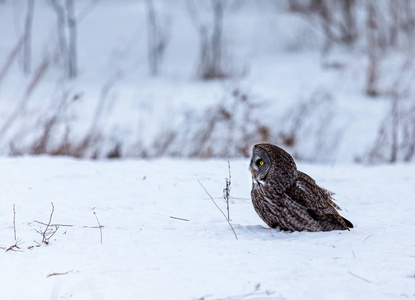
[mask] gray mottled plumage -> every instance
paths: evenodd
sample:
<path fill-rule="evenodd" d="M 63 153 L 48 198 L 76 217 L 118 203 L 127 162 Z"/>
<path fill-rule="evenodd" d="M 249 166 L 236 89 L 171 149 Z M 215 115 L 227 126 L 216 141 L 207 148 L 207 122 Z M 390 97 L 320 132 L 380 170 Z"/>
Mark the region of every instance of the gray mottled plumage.
<path fill-rule="evenodd" d="M 332 193 L 318 186 L 314 180 L 306 174 L 298 170 L 292 157 L 284 150 L 276 146 L 269 144 L 258 144 L 254 146 L 250 166 L 252 177 L 252 186 L 251 197 L 255 210 L 268 226 L 282 230 L 291 231 L 319 231 L 346 230 L 353 228 L 353 224 L 345 218 L 341 217 L 337 210 L 341 208 L 333 202 Z"/>

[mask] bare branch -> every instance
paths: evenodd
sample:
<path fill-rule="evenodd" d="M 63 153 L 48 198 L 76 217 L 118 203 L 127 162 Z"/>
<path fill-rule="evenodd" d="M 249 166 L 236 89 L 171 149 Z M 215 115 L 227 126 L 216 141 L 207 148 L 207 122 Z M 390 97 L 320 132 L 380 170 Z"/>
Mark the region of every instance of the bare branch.
<path fill-rule="evenodd" d="M 52 273 L 48 274 L 46 278 L 48 278 L 54 276 L 66 275 L 70 273 L 71 272 L 73 271 L 71 270 L 66 272 L 60 273 Z"/>
<path fill-rule="evenodd" d="M 375 235 L 373 234 L 369 235 L 369 236 L 365 238 L 364 242 L 365 242 L 371 237 Z"/>
<path fill-rule="evenodd" d="M 25 74 L 29 74 L 31 70 L 31 46 L 32 32 L 32 28 L 34 9 L 35 1 L 33 0 L 28 0 L 27 3 L 26 15 L 25 24 L 24 36 L 23 55 L 23 70 Z"/>
<path fill-rule="evenodd" d="M 16 234 L 16 230 L 15 215 L 16 215 L 15 204 L 13 204 L 13 220 L 14 234 L 14 238 L 15 242 L 17 239 Z"/>
<path fill-rule="evenodd" d="M 20 249 L 19 245 L 21 244 L 21 239 L 19 239 L 17 238 L 16 229 L 15 214 L 16 216 L 15 204 L 13 204 L 13 223 L 14 237 L 15 243 L 5 250 L 6 252 L 11 251 L 19 251 Z M 3 249 L 5 249 L 4 247 Z"/>
<path fill-rule="evenodd" d="M 59 227 L 74 227 L 74 225 L 64 224 L 48 224 L 50 225 L 48 226 Z M 48 225 L 47 223 L 42 222 L 35 220 L 33 221 L 35 222 L 42 225 Z"/>
<path fill-rule="evenodd" d="M 359 276 L 355 274 L 350 271 L 348 271 L 349 274 L 366 282 L 371 283 L 373 282 L 371 281 L 366 279 Z"/>
<path fill-rule="evenodd" d="M 52 208 L 52 210 L 50 216 L 49 221 L 46 227 L 45 232 L 48 230 L 48 226 L 49 227 L 53 216 L 54 210 L 54 206 L 53 202 L 51 202 Z"/>
<path fill-rule="evenodd" d="M 39 233 L 42 237 L 42 243 L 48 245 L 49 243 L 50 238 L 58 231 L 59 227 L 60 226 L 51 224 L 52 219 L 54 211 L 54 206 L 53 202 L 51 202 L 52 208 L 51 214 L 50 215 L 49 220 L 44 231 L 36 230 L 35 231 Z M 50 227 L 54 227 L 53 229 Z"/>
<path fill-rule="evenodd" d="M 182 218 L 174 217 L 175 216 L 170 216 L 170 218 L 183 221 L 190 221 L 190 220 Z"/>
<path fill-rule="evenodd" d="M 6 252 L 11 251 L 17 251 L 22 252 L 21 248 L 19 246 L 21 243 L 21 239 L 17 239 L 15 244 L 11 246 L 5 250 Z"/>
<path fill-rule="evenodd" d="M 237 234 L 236 233 L 232 225 L 228 219 L 225 214 L 222 210 L 217 204 L 214 200 L 213 198 L 206 189 L 200 181 L 198 179 L 198 182 L 205 191 L 206 193 L 210 198 L 214 204 L 222 214 L 231 228 L 234 234 L 236 239 L 238 240 Z"/>
<path fill-rule="evenodd" d="M 100 223 L 96 214 L 96 212 L 94 212 L 95 217 L 97 221 L 100 232 L 100 242 L 102 245 L 102 227 L 103 227 Z"/>
<path fill-rule="evenodd" d="M 226 178 L 226 185 L 223 191 L 223 197 L 227 205 L 227 218 L 229 222 L 230 220 L 230 208 L 229 204 L 230 200 L 230 192 L 231 178 L 230 163 L 228 160 L 228 168 L 229 178 Z"/>

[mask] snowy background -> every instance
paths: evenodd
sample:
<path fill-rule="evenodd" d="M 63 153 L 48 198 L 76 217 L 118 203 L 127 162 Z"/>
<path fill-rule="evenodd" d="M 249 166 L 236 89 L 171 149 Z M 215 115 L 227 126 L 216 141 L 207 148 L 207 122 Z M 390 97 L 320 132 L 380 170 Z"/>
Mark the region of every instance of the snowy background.
<path fill-rule="evenodd" d="M 312 162 L 388 162 L 412 160 L 415 150 L 414 107 L 412 85 L 414 75 L 415 9 L 412 1 L 322 1 L 318 0 L 268 1 L 230 0 L 226 1 L 164 0 L 117 1 L 105 0 L 13 0 L 0 2 L 0 153 L 13 155 L 38 154 L 67 155 L 90 158 L 119 157 L 247 157 L 253 144 L 266 141 L 281 145 L 299 159 Z"/>
<path fill-rule="evenodd" d="M 0 276 L 5 288 L 1 291 L 4 299 L 392 299 L 415 298 L 414 178 L 415 130 L 414 74 L 415 4 L 412 0 L 295 0 L 287 1 L 249 0 L 0 0 L 0 152 L 1 178 L 0 243 L 3 267 Z M 356 225 L 350 232 L 286 233 L 268 229 L 254 212 L 250 199 L 249 155 L 253 144 L 266 141 L 281 146 L 294 156 L 300 169 L 315 178 L 320 185 L 336 193 L 337 202 L 343 209 L 342 214 Z M 230 214 L 237 241 L 224 217 L 199 184 L 199 180 L 223 210 L 227 208 L 222 196 L 230 160 L 232 176 Z M 43 234 L 52 212 L 52 224 L 46 232 L 53 235 L 45 245 Z"/>

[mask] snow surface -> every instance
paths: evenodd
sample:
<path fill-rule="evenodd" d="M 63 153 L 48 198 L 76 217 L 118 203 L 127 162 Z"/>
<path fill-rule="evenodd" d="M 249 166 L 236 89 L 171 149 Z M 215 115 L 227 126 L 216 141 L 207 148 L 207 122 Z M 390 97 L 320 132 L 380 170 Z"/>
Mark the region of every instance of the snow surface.
<path fill-rule="evenodd" d="M 403 299 L 415 297 L 415 256 L 414 219 L 415 165 L 376 166 L 372 167 L 342 164 L 330 166 L 299 164 L 299 169 L 311 175 L 322 186 L 336 193 L 337 203 L 343 208 L 342 215 L 354 222 L 355 228 L 348 232 L 300 233 L 289 233 L 268 229 L 255 213 L 250 200 L 251 182 L 247 160 L 232 160 L 231 219 L 239 240 L 236 240 L 228 224 L 197 181 L 202 183 L 220 206 L 225 209 L 222 193 L 228 173 L 226 160 L 148 160 L 86 161 L 63 158 L 39 157 L 21 157 L 17 158 L 0 158 L 1 174 L 0 246 L 5 249 L 14 244 L 13 231 L 13 203 L 16 207 L 16 228 L 21 250 L 1 253 L 0 281 L 2 285 L 1 299 L 201 299 L 315 299 Z M 46 228 L 33 221 L 49 222 L 52 201 L 55 207 L 52 223 L 73 225 L 73 227 L 60 227 L 48 245 L 27 249 L 41 241 L 41 235 L 35 231 Z M 103 226 L 102 245 L 98 228 L 84 228 L 98 225 L 94 212 Z M 259 283 L 259 290 L 250 297 L 228 297 L 251 293 Z"/>

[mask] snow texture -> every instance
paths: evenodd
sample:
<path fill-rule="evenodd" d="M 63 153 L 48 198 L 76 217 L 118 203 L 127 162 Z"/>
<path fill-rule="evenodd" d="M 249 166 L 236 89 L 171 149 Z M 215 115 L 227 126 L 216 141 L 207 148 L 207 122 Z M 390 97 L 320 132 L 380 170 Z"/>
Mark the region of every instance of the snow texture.
<path fill-rule="evenodd" d="M 239 240 L 236 240 L 227 222 L 199 184 L 199 180 L 223 210 L 227 210 L 222 194 L 228 172 L 226 160 L 147 160 L 87 161 L 64 158 L 36 157 L 15 158 L 0 158 L 1 174 L 0 246 L 5 250 L 15 243 L 13 236 L 13 204 L 15 204 L 17 238 L 21 240 L 20 251 L 8 251 L 1 254 L 2 299 L 202 299 L 297 299 L 403 299 L 415 297 L 415 241 L 413 231 L 415 224 L 414 184 L 415 178 L 415 165 L 403 165 L 370 167 L 342 164 L 330 166 L 299 164 L 299 169 L 316 179 L 317 183 L 336 193 L 337 204 L 343 208 L 342 215 L 354 223 L 355 228 L 350 231 L 337 231 L 317 233 L 300 232 L 290 233 L 268 229 L 255 213 L 250 200 L 251 179 L 248 169 L 248 160 L 230 160 L 232 174 L 230 211 L 231 221 Z M 52 224 L 66 224 L 74 227 L 60 227 L 48 245 L 41 244 L 42 236 L 34 230 L 46 228 L 33 220 L 47 223 L 51 213 L 51 201 L 54 205 Z M 252 292 L 259 283 L 258 292 L 249 297 L 227 298 Z M 96 216 L 102 226 L 102 245 L 99 231 Z"/>

